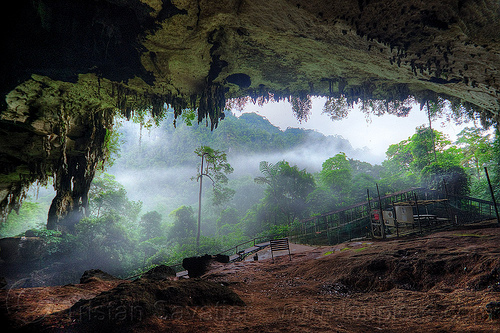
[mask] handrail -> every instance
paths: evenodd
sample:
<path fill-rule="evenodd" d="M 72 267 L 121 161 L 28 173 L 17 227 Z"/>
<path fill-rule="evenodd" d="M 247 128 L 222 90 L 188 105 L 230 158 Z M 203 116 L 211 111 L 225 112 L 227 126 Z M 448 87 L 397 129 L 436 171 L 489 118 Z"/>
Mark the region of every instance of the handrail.
<path fill-rule="evenodd" d="M 219 254 L 222 254 L 229 251 L 235 250 L 235 252 L 233 253 L 237 254 L 238 253 L 237 249 L 241 246 L 248 243 L 253 242 L 254 247 L 255 246 L 258 240 L 264 239 L 266 237 L 256 237 L 252 239 L 245 242 L 240 243 L 226 250 L 219 252 Z M 127 280 L 132 279 L 140 276 L 146 273 L 147 272 L 142 272 L 126 278 L 124 279 Z M 175 267 L 182 266 L 182 263 L 175 263 L 177 264 L 170 265 L 168 266 L 173 268 Z M 155 267 L 158 266 L 157 264 Z"/>
<path fill-rule="evenodd" d="M 368 201 L 363 201 L 365 202 L 358 203 L 332 211 L 324 213 L 307 218 L 300 220 L 301 223 L 311 221 L 320 217 L 326 217 L 328 216 L 355 208 L 364 206 L 368 204 Z M 426 188 L 418 187 L 416 188 L 411 188 L 406 190 L 393 193 L 382 196 L 381 199 L 387 199 L 395 196 L 414 191 L 425 189 Z"/>
<path fill-rule="evenodd" d="M 314 235 L 326 230 L 327 234 L 331 227 L 338 230 L 348 225 L 355 225 L 366 219 L 369 223 L 370 214 L 368 207 L 368 202 L 366 201 L 325 213 L 300 220 L 294 226 L 290 232 L 291 237 L 297 238 Z M 492 215 L 491 208 L 494 204 L 493 202 L 468 196 L 463 196 L 452 194 L 447 194 L 437 190 L 417 187 L 385 195 L 381 198 L 386 205 L 390 205 L 391 198 L 404 197 L 407 193 L 414 192 L 418 192 L 422 196 L 434 198 L 443 198 L 447 199 L 448 205 L 453 206 L 453 203 L 460 203 L 461 200 L 467 202 L 456 209 L 470 211 L 471 206 L 478 209 L 478 214 L 484 217 Z"/>
<path fill-rule="evenodd" d="M 238 247 L 243 246 L 241 245 L 247 244 L 253 242 L 253 246 L 255 246 L 257 242 L 257 240 L 263 239 L 266 237 L 257 237 L 255 238 L 254 238 L 245 242 L 240 243 L 230 248 L 220 252 L 221 254 L 224 253 L 229 252 L 233 250 L 234 250 L 234 254 L 237 254 L 238 252 Z"/>
<path fill-rule="evenodd" d="M 325 217 L 338 213 L 359 207 L 367 205 L 369 201 L 365 201 L 360 203 L 355 204 L 332 211 L 313 216 L 300 220 L 301 223 L 312 221 L 318 218 Z M 421 187 L 416 187 L 405 190 L 393 193 L 388 194 L 380 197 L 382 200 L 397 196 L 402 194 L 411 192 L 416 191 L 425 191 L 431 193 L 435 193 L 445 195 L 445 194 L 439 191 L 425 188 Z M 493 205 L 493 202 L 481 199 L 468 196 L 463 196 L 452 194 L 448 194 L 448 197 L 456 199 L 462 199 L 469 200 L 480 203 L 491 205 Z"/>

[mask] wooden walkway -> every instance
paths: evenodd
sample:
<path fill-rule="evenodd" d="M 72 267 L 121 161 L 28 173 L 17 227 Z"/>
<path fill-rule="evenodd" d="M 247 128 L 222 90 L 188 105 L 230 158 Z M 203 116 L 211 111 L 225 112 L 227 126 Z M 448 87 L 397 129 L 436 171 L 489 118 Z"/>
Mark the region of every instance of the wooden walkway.
<path fill-rule="evenodd" d="M 255 245 L 251 247 L 238 252 L 238 253 L 234 254 L 230 256 L 230 262 L 242 261 L 243 260 L 247 257 L 255 253 L 264 249 L 270 245 L 270 243 L 268 242 L 263 242 L 265 243 L 255 244 Z"/>
<path fill-rule="evenodd" d="M 230 263 L 235 262 L 242 261 L 247 257 L 253 254 L 265 249 L 270 246 L 270 241 L 266 242 L 260 243 L 246 249 L 239 251 L 235 254 L 229 256 L 229 261 Z M 177 278 L 189 276 L 187 270 L 183 270 L 176 273 Z"/>
<path fill-rule="evenodd" d="M 374 233 L 371 229 L 371 215 L 373 211 L 378 211 L 380 202 L 383 209 L 393 206 L 394 202 L 410 201 L 417 197 L 419 201 L 431 199 L 435 201 L 442 199 L 446 209 L 439 209 L 439 215 L 443 215 L 449 223 L 463 224 L 476 222 L 495 217 L 493 202 L 465 196 L 447 195 L 438 191 L 421 188 L 411 188 L 406 190 L 382 196 L 377 200 L 373 198 L 369 201 L 364 202 L 304 219 L 294 225 L 289 235 L 290 240 L 297 243 L 323 245 L 330 245 L 357 238 L 374 237 Z"/>

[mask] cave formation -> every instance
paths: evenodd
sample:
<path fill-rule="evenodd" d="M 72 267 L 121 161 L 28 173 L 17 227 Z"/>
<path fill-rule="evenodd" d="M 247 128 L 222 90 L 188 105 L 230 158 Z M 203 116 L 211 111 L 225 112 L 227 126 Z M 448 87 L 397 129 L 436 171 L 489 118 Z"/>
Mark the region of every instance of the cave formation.
<path fill-rule="evenodd" d="M 421 103 L 446 98 L 456 109 L 482 120 L 484 124 L 498 124 L 500 105 L 500 3 L 494 0 L 475 1 L 469 0 L 361 0 L 355 1 L 333 0 L 105 0 L 83 1 L 45 0 L 21 0 L 9 3 L 2 22 L 4 34 L 2 72 L 0 88 L 2 94 L 0 114 L 0 208 L 3 216 L 19 206 L 27 186 L 37 181 L 43 183 L 53 176 L 56 194 L 49 212 L 47 228 L 71 227 L 85 214 L 88 190 L 96 169 L 107 157 L 106 141 L 116 114 L 129 118 L 138 112 L 149 112 L 160 119 L 166 102 L 178 117 L 185 109 L 196 109 L 199 122 L 206 120 L 213 129 L 222 118 L 226 100 L 246 96 L 254 98 L 299 99 L 308 96 L 344 97 L 351 101 L 381 100 L 387 103 L 413 98 Z"/>

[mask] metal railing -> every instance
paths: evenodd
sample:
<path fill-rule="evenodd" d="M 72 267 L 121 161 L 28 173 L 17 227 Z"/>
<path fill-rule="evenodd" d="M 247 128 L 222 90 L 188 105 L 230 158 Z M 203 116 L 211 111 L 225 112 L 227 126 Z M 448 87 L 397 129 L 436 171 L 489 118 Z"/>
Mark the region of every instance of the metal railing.
<path fill-rule="evenodd" d="M 378 200 L 371 200 L 343 208 L 304 219 L 293 225 L 289 234 L 291 241 L 307 244 L 328 245 L 339 243 L 362 237 L 373 237 L 371 227 L 371 211 L 380 209 Z M 466 196 L 447 195 L 441 192 L 424 188 L 413 188 L 380 197 L 381 209 L 386 209 L 396 202 L 405 201 L 412 201 L 416 196 L 419 200 L 433 200 L 446 199 L 445 204 L 430 205 L 424 208 L 427 214 L 434 212 L 438 215 L 446 216 L 448 222 L 457 224 L 472 223 L 495 217 L 494 206 L 493 202 Z"/>
<path fill-rule="evenodd" d="M 254 238 L 245 242 L 240 243 L 228 249 L 221 252 L 219 253 L 222 254 L 226 254 L 231 253 L 228 255 L 234 254 L 238 254 L 238 249 L 244 249 L 248 248 L 248 245 L 245 244 L 249 244 L 253 243 L 253 246 L 256 246 L 257 244 L 262 242 L 262 240 L 268 240 L 268 238 L 264 237 L 257 237 L 255 238 Z M 246 247 L 243 247 L 243 245 L 246 245 Z"/>
<path fill-rule="evenodd" d="M 252 239 L 238 244 L 230 248 L 223 251 L 219 252 L 219 254 L 224 254 L 228 255 L 237 254 L 239 253 L 238 249 L 245 249 L 248 247 L 243 247 L 243 245 L 249 244 L 253 243 L 253 247 L 260 243 L 264 240 L 268 240 L 268 238 L 264 237 L 257 237 Z M 182 271 L 183 265 L 182 267 L 182 262 L 171 265 L 168 266 L 172 268 L 177 272 Z M 128 280 L 133 279 L 139 277 L 145 273 L 147 272 L 145 271 L 126 278 L 124 279 Z M 154 265 L 157 266 L 159 265 Z"/>

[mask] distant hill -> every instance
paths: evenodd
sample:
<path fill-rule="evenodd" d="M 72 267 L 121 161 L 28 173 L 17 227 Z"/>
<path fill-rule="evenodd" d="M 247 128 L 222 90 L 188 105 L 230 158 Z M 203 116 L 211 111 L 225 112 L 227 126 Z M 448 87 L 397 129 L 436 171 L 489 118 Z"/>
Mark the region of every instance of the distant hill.
<path fill-rule="evenodd" d="M 262 154 L 266 156 L 277 153 L 285 153 L 300 150 L 304 153 L 327 155 L 325 159 L 334 155 L 339 151 L 343 151 L 349 156 L 358 155 L 359 151 L 353 149 L 349 141 L 339 136 L 326 136 L 316 131 L 296 128 L 289 128 L 284 131 L 273 125 L 264 117 L 254 113 L 245 113 L 237 117 L 228 111 L 226 117 L 213 132 L 203 124 L 195 124 L 189 126 L 178 121 L 176 129 L 173 125 L 173 116 L 169 115 L 165 121 L 158 127 L 143 131 L 140 139 L 137 133 L 139 124 L 125 123 L 121 130 L 125 142 L 122 146 L 121 157 L 117 162 L 131 168 L 143 168 L 147 166 L 169 167 L 197 163 L 197 159 L 193 151 L 201 145 L 207 145 L 217 149 L 227 151 L 228 157 L 243 154 L 250 156 Z"/>

